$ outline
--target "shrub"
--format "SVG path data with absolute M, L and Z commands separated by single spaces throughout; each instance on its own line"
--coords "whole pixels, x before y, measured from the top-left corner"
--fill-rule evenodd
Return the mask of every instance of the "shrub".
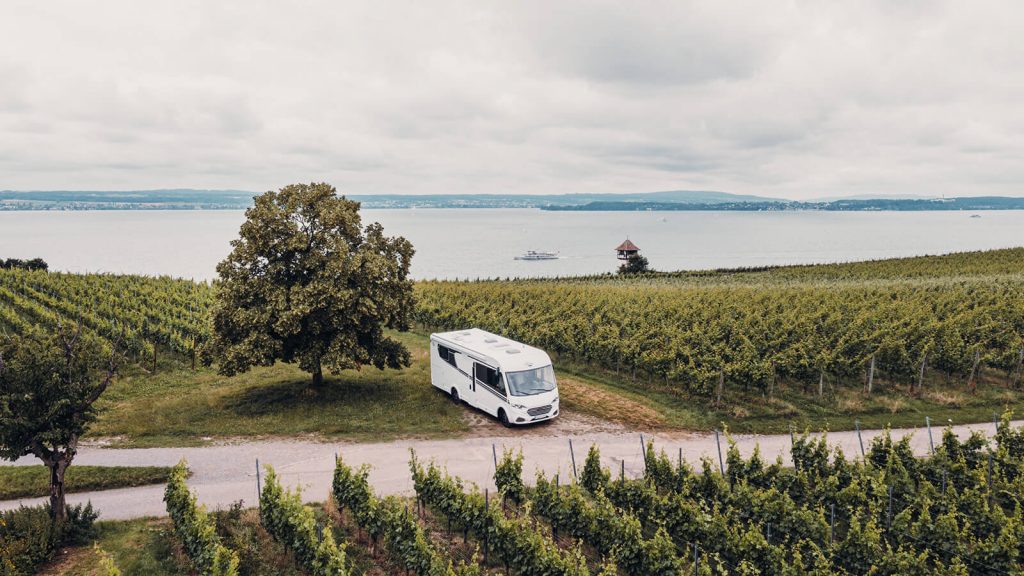
M 22 506 L 16 509 L 0 513 L 0 574 L 33 574 L 36 567 L 50 559 L 59 546 L 63 544 L 83 544 L 95 536 L 94 523 L 98 515 L 90 504 L 67 507 L 67 520 L 59 524 L 54 524 L 48 504 L 32 507 Z

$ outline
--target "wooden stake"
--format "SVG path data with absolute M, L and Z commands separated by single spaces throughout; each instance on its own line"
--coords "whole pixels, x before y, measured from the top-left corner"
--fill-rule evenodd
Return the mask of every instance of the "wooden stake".
M 874 353 L 871 357 L 869 365 L 867 385 L 867 392 L 869 395 L 872 391 L 874 374 L 875 370 L 875 357 Z
M 923 380 L 925 372 L 928 355 L 929 354 L 925 353 L 922 359 L 920 367 L 917 385 L 917 390 L 920 391 L 923 386 Z
M 1013 388 L 1017 388 L 1020 384 L 1021 379 L 1022 375 L 1022 370 L 1024 370 L 1024 348 L 1022 348 L 1019 353 L 1017 362 L 1014 371 L 1015 376 L 1014 377 L 1009 384 Z
M 724 368 L 721 368 L 717 387 L 716 398 L 716 407 L 720 407 L 722 402 L 722 396 L 724 384 Z
M 976 391 L 977 386 L 975 381 L 978 369 L 980 362 L 980 351 L 975 351 L 973 365 L 969 376 L 968 383 L 968 387 L 972 394 Z

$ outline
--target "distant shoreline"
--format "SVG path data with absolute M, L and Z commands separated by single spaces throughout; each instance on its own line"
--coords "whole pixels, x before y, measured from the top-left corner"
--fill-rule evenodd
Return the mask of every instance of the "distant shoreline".
M 478 194 L 402 195 L 395 194 L 346 195 L 366 209 L 534 209 L 549 211 L 607 212 L 612 211 L 740 211 L 744 212 L 819 211 L 907 212 L 912 211 L 987 211 L 1024 210 L 1024 197 L 989 196 L 985 197 L 921 198 L 853 198 L 829 200 L 797 201 L 710 191 L 693 191 L 682 190 L 631 194 L 564 194 L 542 195 Z M 208 190 L 174 189 L 119 192 L 109 191 L 34 191 L 28 192 L 0 191 L 0 212 L 29 211 L 104 211 L 121 210 L 134 211 L 243 210 L 251 206 L 256 193 L 236 190 Z

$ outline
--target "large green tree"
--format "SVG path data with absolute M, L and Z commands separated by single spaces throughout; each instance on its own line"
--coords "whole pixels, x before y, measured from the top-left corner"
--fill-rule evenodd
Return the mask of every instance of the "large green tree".
M 58 327 L 55 332 L 45 332 L 38 328 L 22 335 L 0 335 L 0 457 L 11 461 L 30 454 L 39 458 L 50 470 L 50 509 L 55 521 L 62 522 L 66 519 L 64 480 L 66 471 L 76 454 L 79 440 L 97 414 L 94 404 L 115 377 L 121 355 L 92 338 L 86 338 L 78 328 Z
M 362 228 L 358 203 L 338 196 L 335 189 L 326 183 L 294 184 L 256 197 L 229 256 L 216 267 L 220 277 L 213 316 L 213 336 L 209 349 L 222 374 L 233 375 L 259 365 L 271 365 L 277 361 L 297 364 L 312 375 L 314 386 L 322 383 L 324 367 L 334 372 L 368 365 L 397 368 L 409 365 L 409 352 L 398 342 L 384 334 L 385 327 L 407 331 L 414 305 L 412 281 L 408 278 L 413 246 L 403 237 L 385 237 L 380 223 Z

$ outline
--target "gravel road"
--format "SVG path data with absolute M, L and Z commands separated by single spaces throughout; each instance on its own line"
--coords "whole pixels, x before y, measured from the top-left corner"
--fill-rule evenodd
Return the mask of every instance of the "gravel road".
M 413 487 L 408 468 L 409 450 L 413 448 L 423 461 L 432 459 L 445 466 L 449 472 L 481 487 L 493 487 L 493 444 L 500 455 L 503 448 L 522 448 L 525 457 L 524 472 L 528 483 L 537 469 L 565 474 L 573 472 L 568 441 L 572 440 L 577 463 L 581 468 L 590 444 L 598 443 L 605 465 L 617 471 L 623 465 L 629 478 L 642 474 L 643 458 L 639 433 L 604 430 L 568 435 L 534 433 L 485 435 L 446 440 L 407 440 L 378 443 L 332 443 L 280 440 L 185 448 L 114 449 L 94 447 L 83 448 L 73 462 L 78 465 L 172 465 L 185 458 L 194 474 L 188 482 L 208 509 L 227 506 L 239 499 L 252 506 L 257 499 L 256 462 L 273 465 L 285 485 L 301 486 L 305 501 L 325 501 L 330 489 L 335 452 L 351 465 L 371 464 L 371 481 L 379 494 L 413 494 Z M 69 503 L 91 501 L 105 519 L 124 519 L 165 515 L 162 485 L 68 495 Z M 718 462 L 715 434 L 654 434 L 655 446 L 676 457 L 680 448 L 686 460 L 697 465 L 704 455 Z M 791 438 L 787 435 L 734 435 L 741 453 L 748 456 L 758 444 L 765 459 L 772 461 L 780 454 L 787 461 Z M 852 458 L 861 455 L 856 432 L 833 432 L 828 435 L 828 442 Z M 912 446 L 919 455 L 929 452 L 928 433 L 924 427 L 892 430 L 895 439 L 912 433 Z M 963 438 L 976 429 L 992 435 L 994 423 L 956 426 L 954 430 Z M 40 503 L 43 499 L 0 501 L 0 509 Z M 863 431 L 864 447 L 881 431 Z M 10 465 L 38 464 L 34 458 L 24 458 Z M 933 431 L 936 444 L 940 440 L 942 429 L 936 426 Z

